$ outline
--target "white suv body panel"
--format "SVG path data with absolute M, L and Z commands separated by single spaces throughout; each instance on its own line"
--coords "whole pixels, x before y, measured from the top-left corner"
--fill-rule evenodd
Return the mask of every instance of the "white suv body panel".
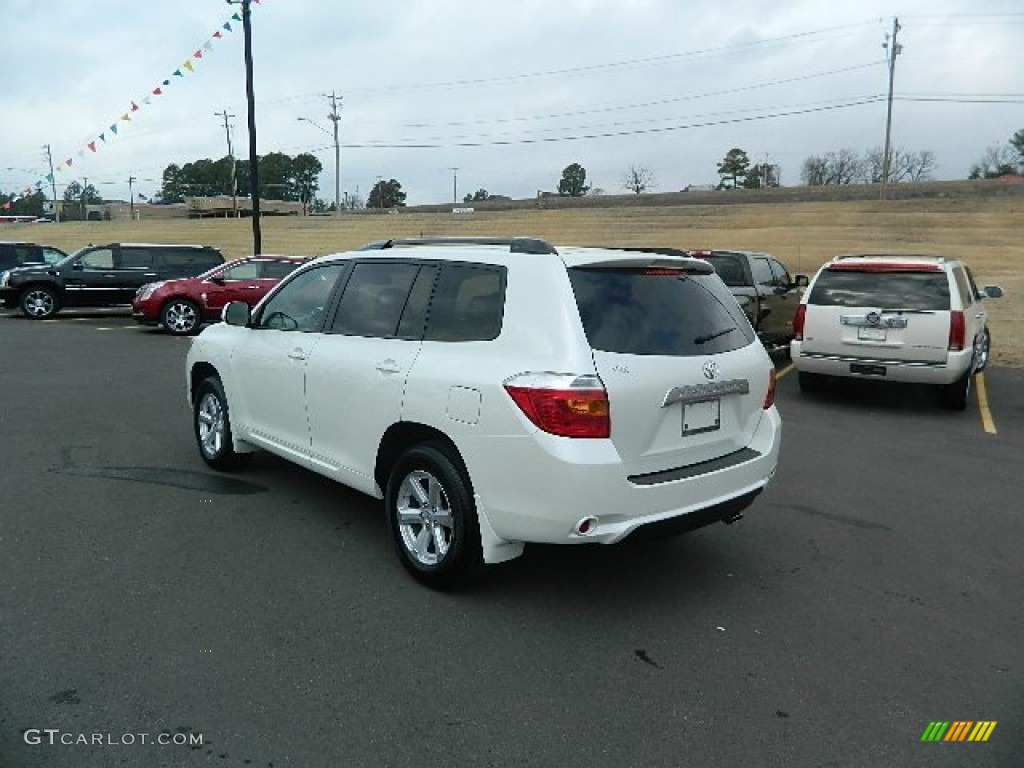
M 186 368 L 190 396 L 195 366 L 209 366 L 220 377 L 230 409 L 235 450 L 246 452 L 257 446 L 377 498 L 384 496 L 374 470 L 383 435 L 395 424 L 417 424 L 443 434 L 455 446 L 465 466 L 477 507 L 485 562 L 500 562 L 521 553 L 524 542 L 568 543 L 617 542 L 641 525 L 723 505 L 760 491 L 774 475 L 779 456 L 782 423 L 774 405 L 764 409 L 773 364 L 756 338 L 740 348 L 712 356 L 674 357 L 597 352 L 590 347 L 567 272 L 567 265 L 647 264 L 653 256 L 596 249 L 566 249 L 565 255 L 514 253 L 492 247 L 452 248 L 425 247 L 337 255 L 345 259 L 463 262 L 499 265 L 506 270 L 504 313 L 500 333 L 494 340 L 449 342 L 245 328 L 222 323 L 210 326 L 193 342 Z M 554 436 L 533 425 L 505 390 L 502 383 L 528 371 L 602 377 L 610 403 L 611 437 L 582 439 Z M 746 389 L 721 396 L 720 428 L 683 436 L 683 404 L 665 401 L 671 390 L 709 381 L 702 367 L 713 358 L 720 380 L 746 381 Z M 316 265 L 298 269 L 256 307 L 256 312 L 296 276 Z M 575 531 L 576 523 L 591 515 L 597 522 L 583 536 Z M 676 268 L 689 260 L 654 256 Z

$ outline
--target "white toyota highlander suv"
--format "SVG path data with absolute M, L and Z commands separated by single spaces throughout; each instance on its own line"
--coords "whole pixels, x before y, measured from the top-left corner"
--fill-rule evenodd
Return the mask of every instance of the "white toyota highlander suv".
M 791 356 L 802 391 L 819 391 L 831 377 L 867 378 L 938 385 L 945 408 L 965 409 L 974 373 L 984 369 L 989 359 L 991 339 L 983 299 L 1003 296 L 1000 288 L 990 285 L 979 291 L 969 268 L 963 262 L 938 256 L 898 255 L 842 255 L 823 265 L 809 284 L 793 321 L 795 337 L 790 346 Z
M 775 368 L 732 295 L 707 263 L 668 249 L 560 248 L 529 238 L 441 238 L 383 242 L 316 260 L 293 273 L 251 311 L 243 302 L 227 305 L 223 321 L 196 337 L 187 359 L 186 381 L 200 455 L 214 469 L 235 468 L 245 455 L 261 448 L 384 501 L 390 530 L 402 565 L 427 586 L 444 588 L 466 581 L 482 565 L 518 557 L 526 542 L 614 544 L 642 526 L 680 530 L 737 519 L 775 474 L 782 424 L 774 403 Z

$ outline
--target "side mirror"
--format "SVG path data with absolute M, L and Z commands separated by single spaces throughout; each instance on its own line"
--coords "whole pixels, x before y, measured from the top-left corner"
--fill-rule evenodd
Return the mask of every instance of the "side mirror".
M 986 286 L 982 289 L 980 298 L 990 298 L 994 299 L 1003 297 L 1003 292 L 1000 286 Z
M 77 261 L 72 264 L 72 269 L 75 270 L 83 270 L 84 268 L 81 262 Z
M 807 275 L 797 274 L 793 283 L 793 287 L 807 287 L 809 284 L 809 279 Z
M 221 286 L 225 285 L 225 280 L 222 276 L 218 275 L 210 278 L 210 282 Z
M 222 311 L 222 321 L 229 325 L 243 327 L 248 327 L 251 317 L 251 310 L 247 303 L 239 301 L 234 301 L 227 304 Z

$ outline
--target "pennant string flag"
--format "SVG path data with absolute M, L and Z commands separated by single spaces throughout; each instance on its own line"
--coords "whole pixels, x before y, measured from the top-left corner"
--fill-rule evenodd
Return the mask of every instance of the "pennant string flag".
M 190 73 L 195 73 L 193 59 L 202 60 L 204 52 L 209 53 L 213 51 L 213 39 L 221 40 L 225 37 L 221 30 L 232 32 L 231 21 L 242 22 L 242 17 L 236 12 L 216 30 L 211 35 L 192 55 L 192 59 L 187 59 L 167 78 L 162 80 L 159 85 L 150 91 L 152 96 L 163 96 L 165 88 L 171 85 L 171 77 L 185 77 L 183 69 Z M 97 138 L 87 142 L 83 148 L 78 150 L 76 155 L 80 158 L 85 156 L 85 148 L 96 154 L 101 146 L 97 144 L 97 139 L 103 144 L 107 144 L 107 132 L 112 136 L 118 136 L 118 124 L 116 120 L 103 132 L 97 134 Z M 141 109 L 136 100 L 130 100 L 130 109 L 118 118 L 124 122 L 131 122 L 130 112 L 135 112 Z M 73 166 L 73 158 L 69 157 L 55 167 L 56 172 L 63 172 L 64 168 Z M 151 105 L 151 96 L 147 95 L 140 99 L 144 105 Z M 26 188 L 22 196 L 27 197 L 32 194 L 32 188 Z M 53 182 L 54 178 L 52 173 L 43 177 L 49 182 Z M 255 4 L 260 4 L 261 0 L 251 0 Z M 41 186 L 41 181 L 36 181 L 36 187 Z M 10 201 L 4 207 L 10 209 Z

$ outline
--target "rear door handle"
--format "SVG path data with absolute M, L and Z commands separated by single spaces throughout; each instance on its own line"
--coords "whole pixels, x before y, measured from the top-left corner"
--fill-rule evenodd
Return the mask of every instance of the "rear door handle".
M 376 369 L 383 373 L 397 373 L 401 371 L 400 366 L 392 359 L 387 359 L 376 364 Z
M 289 353 L 288 352 L 288 357 L 293 360 L 299 361 L 303 361 L 307 359 L 306 353 L 300 348 L 296 348 Z

